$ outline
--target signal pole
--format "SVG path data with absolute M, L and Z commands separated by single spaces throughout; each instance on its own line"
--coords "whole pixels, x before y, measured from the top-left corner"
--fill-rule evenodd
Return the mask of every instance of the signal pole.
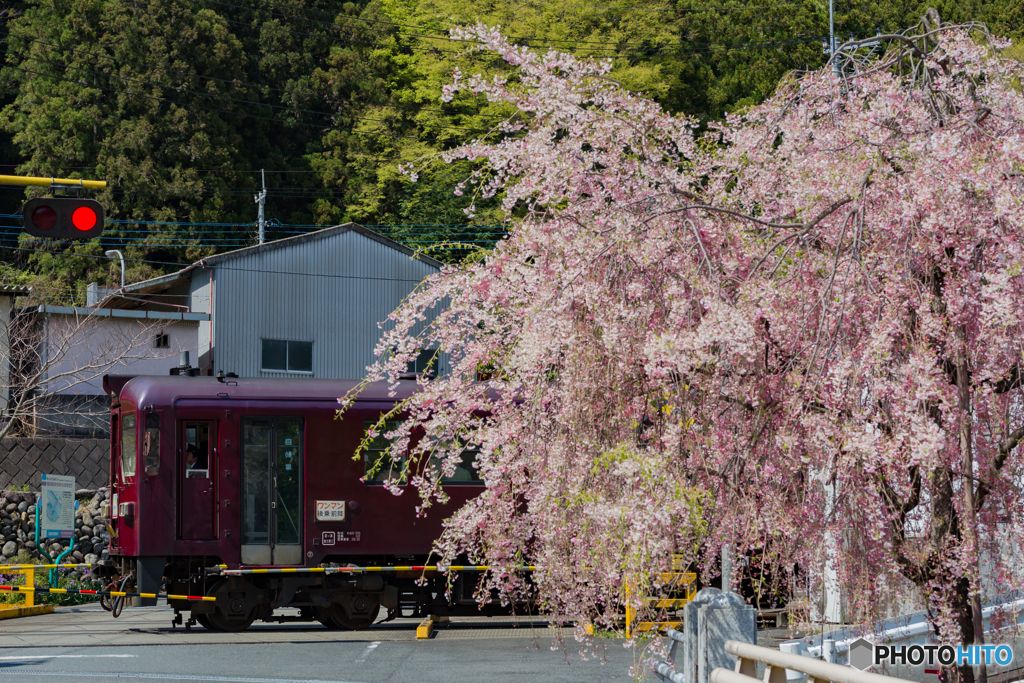
M 265 173 L 261 168 L 262 190 L 259 194 L 255 195 L 255 203 L 258 204 L 258 244 L 263 244 L 265 239 L 265 223 L 264 210 L 267 193 L 265 183 Z
M 0 175 L 0 184 L 8 185 L 27 186 L 37 186 L 60 189 L 89 189 L 100 190 L 106 188 L 106 182 L 102 181 L 45 177 L 31 177 Z

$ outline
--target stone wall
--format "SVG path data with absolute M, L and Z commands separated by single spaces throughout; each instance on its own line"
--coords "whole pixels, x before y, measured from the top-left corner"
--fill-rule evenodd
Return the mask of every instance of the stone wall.
M 0 566 L 18 558 L 29 557 L 36 561 L 49 563 L 50 559 L 42 556 L 35 547 L 35 515 L 36 493 L 13 491 L 0 491 Z M 63 559 L 62 563 L 83 563 L 92 564 L 109 556 L 110 536 L 105 526 L 109 523 L 109 494 L 105 488 L 96 492 L 89 501 L 80 500 L 80 504 L 75 513 L 75 546 L 70 554 Z M 54 560 L 69 547 L 70 539 L 40 539 L 44 547 Z
M 0 442 L 0 489 L 28 485 L 38 492 L 40 485 L 40 473 L 75 476 L 77 488 L 95 490 L 109 484 L 109 439 L 23 438 L 9 438 Z

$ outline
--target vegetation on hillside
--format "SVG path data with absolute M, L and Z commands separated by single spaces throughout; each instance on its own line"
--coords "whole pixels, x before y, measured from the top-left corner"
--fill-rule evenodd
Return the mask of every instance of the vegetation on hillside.
M 269 237 L 276 238 L 350 220 L 373 226 L 417 248 L 442 240 L 486 246 L 500 234 L 494 203 L 475 201 L 471 187 L 460 197 L 452 190 L 471 170 L 470 163 L 425 166 L 416 184 L 398 169 L 476 138 L 495 139 L 508 106 L 465 95 L 443 104 L 440 91 L 454 72 L 504 74 L 508 68 L 471 41 L 452 39 L 450 29 L 479 22 L 497 26 L 523 45 L 613 60 L 611 78 L 656 100 L 664 109 L 710 121 L 767 98 L 787 71 L 817 68 L 825 61 L 821 42 L 828 29 L 827 3 L 792 0 L 667 0 L 653 3 L 601 0 L 359 0 L 27 0 L 13 3 L 2 17 L 3 68 L 0 72 L 0 173 L 103 179 L 111 184 L 98 196 L 114 221 L 101 241 L 90 245 L 58 244 L 20 236 L 18 212 L 25 197 L 41 191 L 5 188 L 0 194 L 4 281 L 31 282 L 46 299 L 82 299 L 85 283 L 117 284 L 120 266 L 102 256 L 105 249 L 123 248 L 131 282 L 172 270 L 205 255 L 253 244 L 260 169 L 267 170 Z M 914 24 L 930 2 L 854 0 L 836 7 L 837 34 L 865 36 Z M 1007 0 L 947 2 L 937 5 L 944 19 L 986 21 L 995 33 L 1012 36 L 1022 27 L 1020 6 Z M 464 255 L 464 251 L 438 252 L 449 259 Z

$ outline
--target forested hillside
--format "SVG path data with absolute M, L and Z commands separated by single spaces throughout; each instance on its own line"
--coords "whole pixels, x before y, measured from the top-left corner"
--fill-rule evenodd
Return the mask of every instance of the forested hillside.
M 457 197 L 453 186 L 470 172 L 466 165 L 425 164 L 433 154 L 470 139 L 497 135 L 496 126 L 513 111 L 464 96 L 443 104 L 440 91 L 456 68 L 467 74 L 502 70 L 495 58 L 474 53 L 474 43 L 450 38 L 450 29 L 477 22 L 495 25 L 524 45 L 613 60 L 612 78 L 657 100 L 667 110 L 709 120 L 767 97 L 786 73 L 823 64 L 822 40 L 828 31 L 828 3 L 775 0 L 666 0 L 638 3 L 631 0 L 382 0 L 343 3 L 321 0 L 33 0 L 13 3 L 3 16 L 2 109 L 0 113 L 0 173 L 107 180 L 109 189 L 97 194 L 113 223 L 100 244 L 54 244 L 20 236 L 18 212 L 27 194 L 19 187 L 0 191 L 4 230 L 2 272 L 5 281 L 26 281 L 52 299 L 81 299 L 85 282 L 118 282 L 119 269 L 101 255 L 106 248 L 124 248 L 130 282 L 171 270 L 205 255 L 254 243 L 256 208 L 253 199 L 265 168 L 271 238 L 350 220 L 369 225 L 419 248 L 446 239 L 486 245 L 498 236 L 494 204 L 477 201 L 472 217 L 464 212 L 473 202 L 472 185 Z M 932 2 L 856 0 L 836 6 L 836 33 L 864 37 L 914 24 Z M 1024 20 L 1020 3 L 1011 0 L 947 2 L 936 5 L 944 19 L 986 21 L 995 33 L 1017 38 Z M 422 167 L 417 184 L 399 172 L 400 164 Z M 439 251 L 454 259 L 466 251 Z

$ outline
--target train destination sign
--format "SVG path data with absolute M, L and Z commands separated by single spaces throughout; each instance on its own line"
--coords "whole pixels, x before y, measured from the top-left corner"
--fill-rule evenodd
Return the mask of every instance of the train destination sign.
M 75 478 L 71 476 L 41 474 L 41 495 L 38 502 L 41 536 L 47 538 L 72 538 L 74 529 Z
M 316 503 L 316 517 L 317 521 L 344 521 L 345 517 L 345 501 L 318 501 Z

